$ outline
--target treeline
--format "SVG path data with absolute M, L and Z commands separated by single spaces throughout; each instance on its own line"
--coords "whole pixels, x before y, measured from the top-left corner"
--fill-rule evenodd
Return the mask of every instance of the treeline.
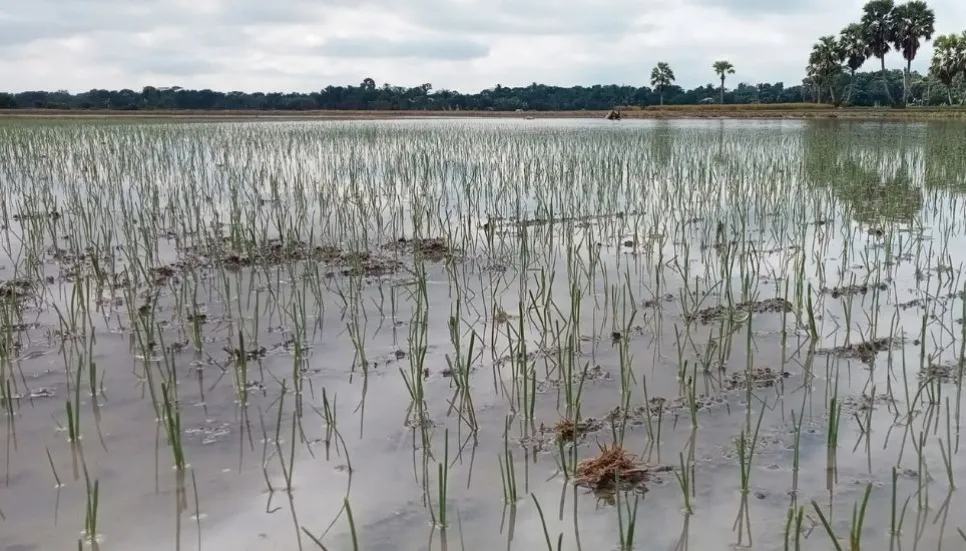
M 936 36 L 928 78 L 924 79 L 911 71 L 911 66 L 924 43 L 932 39 L 935 32 L 935 13 L 924 0 L 911 0 L 898 5 L 892 0 L 870 0 L 863 7 L 859 21 L 848 25 L 836 35 L 821 36 L 813 47 L 808 59 L 806 82 L 811 86 L 817 101 L 822 101 L 823 92 L 832 103 L 863 104 L 853 96 L 859 87 L 855 72 L 868 63 L 877 61 L 880 68 L 880 82 L 877 101 L 890 105 L 904 106 L 910 104 L 963 103 L 966 99 L 963 93 L 963 81 L 966 76 L 966 32 Z M 893 72 L 886 70 L 885 59 L 892 50 L 903 58 L 905 69 L 897 91 Z M 944 97 L 937 99 L 936 90 L 937 83 L 944 89 Z
M 471 95 L 449 90 L 433 90 L 430 84 L 408 88 L 385 84 L 378 87 L 370 78 L 355 86 L 329 86 L 317 92 L 305 93 L 255 93 L 184 89 L 179 87 L 160 88 L 148 86 L 139 91 L 96 89 L 81 93 L 34 91 L 0 94 L 0 109 L 125 110 L 488 110 L 501 111 L 526 110 L 549 111 L 605 110 L 618 106 L 647 106 L 661 103 L 661 95 L 658 88 L 609 85 L 563 87 L 534 84 L 524 87 L 497 86 Z M 724 93 L 724 102 L 731 104 L 772 103 L 795 103 L 816 101 L 818 91 L 807 78 L 802 84 L 787 86 L 782 82 L 753 85 L 742 83 Z M 719 87 L 709 84 L 688 90 L 672 84 L 663 88 L 664 104 L 687 105 L 719 101 Z M 850 105 L 875 106 L 882 96 L 881 73 L 857 73 L 852 81 Z M 942 104 L 947 98 L 946 88 L 935 79 L 912 72 L 909 91 L 911 100 L 926 104 Z M 904 72 L 896 70 L 887 72 L 886 77 L 891 89 L 901 94 Z

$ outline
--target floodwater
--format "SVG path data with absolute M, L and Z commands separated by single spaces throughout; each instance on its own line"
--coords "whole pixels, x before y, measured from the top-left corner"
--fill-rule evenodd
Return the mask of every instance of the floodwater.
M 966 125 L 799 121 L 411 120 L 337 123 L 7 124 L 1 126 L 0 378 L 3 428 L 0 480 L 0 551 L 93 548 L 111 550 L 471 549 L 833 549 L 830 529 L 844 549 L 958 549 L 966 546 L 958 483 L 964 475 L 960 440 L 966 240 Z M 575 484 L 577 464 L 619 441 L 650 478 L 616 491 Z M 574 444 L 559 441 L 553 427 L 566 418 L 587 427 Z

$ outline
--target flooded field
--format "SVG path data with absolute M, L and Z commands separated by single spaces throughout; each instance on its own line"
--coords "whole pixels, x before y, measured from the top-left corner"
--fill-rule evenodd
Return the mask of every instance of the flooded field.
M 955 490 L 966 474 L 960 439 L 966 335 L 966 124 L 810 121 L 453 120 L 149 124 L 7 122 L 0 125 L 0 461 L 0 551 L 96 548 L 104 550 L 507 550 L 960 549 L 966 547 L 963 495 Z

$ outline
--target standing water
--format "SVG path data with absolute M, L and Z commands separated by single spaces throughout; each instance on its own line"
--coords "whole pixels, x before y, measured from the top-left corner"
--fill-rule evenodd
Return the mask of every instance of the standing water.
M 0 420 L 0 550 L 333 549 L 694 549 L 958 549 L 966 546 L 958 483 L 966 479 L 960 436 L 966 318 L 966 125 L 800 121 L 682 121 L 462 120 L 358 122 L 137 124 L 16 122 L 0 125 Z

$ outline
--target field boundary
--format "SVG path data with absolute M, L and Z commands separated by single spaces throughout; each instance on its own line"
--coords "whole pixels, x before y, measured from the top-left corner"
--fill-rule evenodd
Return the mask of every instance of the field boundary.
M 274 110 L 62 110 L 40 109 L 0 109 L 0 120 L 41 119 L 81 120 L 86 119 L 173 120 L 231 121 L 262 120 L 370 120 L 428 118 L 511 118 L 557 119 L 565 118 L 604 119 L 609 111 L 414 111 L 331 110 L 292 111 Z M 623 109 L 620 113 L 624 119 L 836 119 L 863 120 L 911 120 L 966 119 L 966 109 L 957 107 L 945 108 L 932 107 L 899 109 L 883 108 L 838 108 L 816 104 L 753 105 L 730 105 L 672 106 Z

